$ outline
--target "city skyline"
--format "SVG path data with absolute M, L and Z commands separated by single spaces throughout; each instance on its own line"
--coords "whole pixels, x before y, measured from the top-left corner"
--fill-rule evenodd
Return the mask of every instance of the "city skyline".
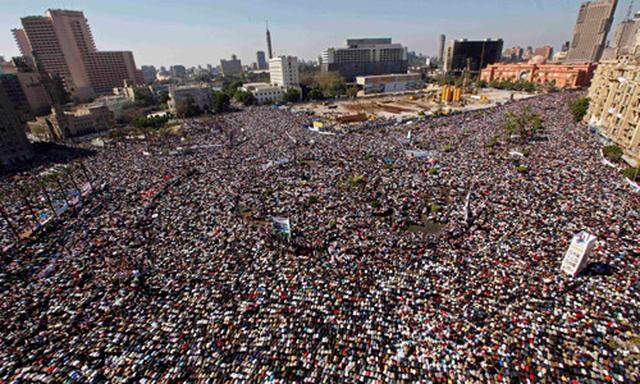
M 557 51 L 564 41 L 570 40 L 580 2 L 571 0 L 553 1 L 509 2 L 498 0 L 490 0 L 482 3 L 466 0 L 443 4 L 435 1 L 398 1 L 391 6 L 384 2 L 353 1 L 346 4 L 331 0 L 326 1 L 321 4 L 305 1 L 268 1 L 260 2 L 241 0 L 228 4 L 221 1 L 208 2 L 192 0 L 179 7 L 164 3 L 156 4 L 146 0 L 132 4 L 117 0 L 105 4 L 95 1 L 57 1 L 51 2 L 28 0 L 6 5 L 0 18 L 0 56 L 7 58 L 20 54 L 10 31 L 19 25 L 21 17 L 42 14 L 48 8 L 82 10 L 91 22 L 94 35 L 105 50 L 133 50 L 138 65 L 168 66 L 175 64 L 193 66 L 219 63 L 220 59 L 236 54 L 246 64 L 254 63 L 256 50 L 266 50 L 265 33 L 265 20 L 269 21 L 275 55 L 294 55 L 304 60 L 315 60 L 326 47 L 342 46 L 347 38 L 362 37 L 389 37 L 414 51 L 431 56 L 437 56 L 438 36 L 442 33 L 447 36 L 447 43 L 453 39 L 466 37 L 470 39 L 503 38 L 506 46 L 533 46 L 552 45 Z M 614 28 L 624 17 L 630 1 L 620 1 L 614 22 Z M 500 19 L 491 15 L 497 6 L 501 11 Z M 530 25 L 523 27 L 522 16 L 531 21 Z M 545 28 L 540 31 L 539 26 L 543 17 Z

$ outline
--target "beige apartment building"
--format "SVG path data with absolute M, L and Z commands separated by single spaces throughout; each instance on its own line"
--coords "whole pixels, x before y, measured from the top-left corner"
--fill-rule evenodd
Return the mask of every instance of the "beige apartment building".
M 33 150 L 26 136 L 25 127 L 14 107 L 10 101 L 2 86 L 0 86 L 0 167 L 19 163 L 33 156 Z
M 610 30 L 618 0 L 587 1 L 581 5 L 573 32 L 573 36 L 567 56 L 565 60 L 566 63 L 589 62 L 596 62 L 600 60 L 604 50 L 607 36 Z
M 585 121 L 598 129 L 601 134 L 617 144 L 624 149 L 626 154 L 630 159 L 640 162 L 640 62 L 636 58 L 626 57 L 618 60 L 601 61 L 598 66 L 589 89 L 590 106 Z
M 269 60 L 270 83 L 275 86 L 287 87 L 299 87 L 300 84 L 299 79 L 299 70 L 297 57 L 291 56 L 279 56 Z
M 46 10 L 45 16 L 30 16 L 21 19 L 23 29 L 14 29 L 13 34 L 23 56 L 36 58 L 46 73 L 61 76 L 67 89 L 75 99 L 82 101 L 88 100 L 98 94 L 108 94 L 115 87 L 122 86 L 124 80 L 137 84 L 143 84 L 144 80 L 141 71 L 136 69 L 132 53 L 125 51 L 98 51 L 87 20 L 82 11 L 60 10 L 50 10 Z
M 633 17 L 623 20 L 616 28 L 610 43 L 610 46 L 605 49 L 602 59 L 607 60 L 615 59 L 619 57 L 633 53 L 633 49 L 638 31 L 640 28 L 640 13 L 636 13 Z

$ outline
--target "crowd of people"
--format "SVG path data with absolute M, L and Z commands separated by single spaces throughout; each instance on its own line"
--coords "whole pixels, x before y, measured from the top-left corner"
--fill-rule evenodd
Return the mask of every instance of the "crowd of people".
M 479 111 L 406 123 L 374 122 L 342 134 L 326 135 L 308 129 L 310 117 L 267 107 L 249 107 L 241 111 L 185 122 L 179 133 L 112 140 L 83 160 L 88 172 L 78 175 L 78 182 L 92 182 L 93 194 L 41 232 L 17 243 L 8 223 L 0 217 L 1 243 L 7 247 L 0 269 L 0 383 L 57 382 L 122 383 L 193 382 L 350 383 L 354 382 L 531 383 L 640 382 L 640 281 L 640 199 L 617 174 L 600 162 L 598 142 L 586 128 L 573 122 L 566 104 L 573 94 L 552 94 Z M 560 272 L 560 264 L 574 233 L 587 231 L 599 239 L 585 271 L 575 278 Z M 505 137 L 501 123 L 507 114 L 527 107 L 542 117 L 544 131 L 526 142 Z M 18 196 L 1 201 L 14 226 L 28 226 L 32 215 Z M 4 177 L 0 183 L 7 190 L 36 181 L 43 167 Z M 289 218 L 291 234 L 275 232 L 272 217 Z M 46 197 L 31 197 L 35 210 L 47 210 Z M 72 176 L 59 187 L 58 195 L 73 183 Z M 407 155 L 417 151 L 428 153 L 427 157 Z

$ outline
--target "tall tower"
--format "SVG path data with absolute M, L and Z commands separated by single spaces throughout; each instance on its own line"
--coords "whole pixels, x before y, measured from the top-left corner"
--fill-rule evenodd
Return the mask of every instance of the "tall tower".
M 272 59 L 273 57 L 272 44 L 271 40 L 271 36 L 270 32 L 268 28 L 268 23 L 267 21 L 266 37 L 267 41 L 268 55 L 269 59 Z
M 611 26 L 618 0 L 599 0 L 597 1 L 587 1 L 580 6 L 576 23 L 574 28 L 572 41 L 567 55 L 566 62 L 572 63 L 579 62 L 594 62 L 599 61 L 605 48 L 606 38 Z
M 446 36 L 443 34 L 442 33 L 439 37 L 439 41 L 438 58 L 440 63 L 442 63 L 444 60 L 444 54 L 445 48 Z

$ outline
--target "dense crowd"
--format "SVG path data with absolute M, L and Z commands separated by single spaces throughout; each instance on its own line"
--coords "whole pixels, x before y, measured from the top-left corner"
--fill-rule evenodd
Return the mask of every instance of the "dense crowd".
M 640 282 L 640 198 L 598 158 L 599 144 L 584 127 L 574 124 L 566 106 L 570 94 L 552 94 L 486 110 L 408 123 L 371 123 L 345 134 L 325 135 L 309 130 L 310 118 L 263 106 L 185 123 L 180 134 L 113 140 L 84 160 L 95 193 L 40 234 L 7 250 L 0 266 L 0 382 L 111 382 L 115 383 L 198 382 L 350 383 L 355 382 L 547 383 L 632 382 L 640 381 Z M 502 138 L 497 146 L 487 144 L 503 133 L 501 125 L 506 113 L 528 108 L 542 116 L 544 132 L 526 143 Z M 583 229 L 599 238 L 587 269 L 575 279 L 562 273 L 559 265 L 573 235 Z M 27 226 L 31 216 L 18 196 L 1 202 L 18 226 Z M 3 178 L 0 184 L 9 190 L 18 183 L 30 184 L 42 170 L 38 168 Z M 275 233 L 271 217 L 290 218 L 291 236 Z M 0 218 L 3 245 L 14 242 L 8 224 Z M 47 210 L 43 197 L 33 199 L 36 210 Z M 426 151 L 428 157 L 407 156 L 407 150 Z

